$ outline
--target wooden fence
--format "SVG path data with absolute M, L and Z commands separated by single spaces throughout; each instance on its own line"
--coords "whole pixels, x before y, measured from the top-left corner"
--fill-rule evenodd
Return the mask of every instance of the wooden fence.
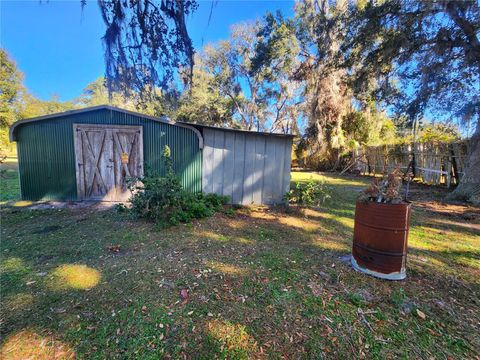
M 361 173 L 371 175 L 384 174 L 392 170 L 395 166 L 399 166 L 405 173 L 409 167 L 416 177 L 426 183 L 438 185 L 443 184 L 449 187 L 458 183 L 463 175 L 464 168 L 467 152 L 468 141 L 461 141 L 449 143 L 420 143 L 400 145 L 389 145 L 374 147 L 364 147 L 355 151 L 353 164 L 355 164 L 354 168 Z

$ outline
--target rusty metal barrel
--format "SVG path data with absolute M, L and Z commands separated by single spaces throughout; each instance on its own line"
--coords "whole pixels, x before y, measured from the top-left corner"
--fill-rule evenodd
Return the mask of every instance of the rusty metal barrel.
M 406 276 L 406 269 L 407 247 L 411 208 L 411 203 L 405 203 L 393 204 L 387 203 L 363 202 L 356 202 L 354 233 L 351 263 L 353 267 L 357 270 L 379 278 L 391 280 L 403 280 Z

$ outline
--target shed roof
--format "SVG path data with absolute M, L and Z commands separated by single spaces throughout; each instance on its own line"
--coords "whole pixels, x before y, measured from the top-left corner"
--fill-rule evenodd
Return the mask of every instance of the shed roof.
M 104 110 L 119 112 L 136 116 L 171 125 L 190 129 L 196 134 L 199 139 L 199 147 L 203 149 L 203 137 L 200 131 L 196 128 L 187 124 L 174 122 L 166 117 L 156 117 L 144 114 L 123 109 L 108 105 L 101 105 L 73 110 L 36 117 L 19 120 L 11 125 L 9 135 L 11 141 L 16 141 L 16 128 L 23 124 L 48 120 L 61 117 L 91 112 L 91 111 Z
M 187 124 L 196 128 L 201 129 L 207 129 L 218 130 L 236 132 L 255 135 L 269 136 L 278 137 L 288 138 L 292 138 L 296 135 L 280 133 L 266 132 L 255 131 L 249 130 L 220 127 L 208 125 L 193 123 L 181 122 L 177 122 L 177 124 L 181 123 L 182 124 Z
M 176 126 L 187 128 L 195 132 L 199 139 L 199 147 L 203 149 L 203 137 L 199 130 L 204 129 L 208 129 L 246 133 L 254 135 L 272 136 L 279 137 L 292 137 L 295 135 L 261 132 L 252 131 L 237 129 L 227 128 L 191 123 L 171 121 L 167 116 L 160 117 L 156 117 L 108 105 L 101 105 L 73 110 L 20 120 L 11 125 L 9 135 L 11 141 L 17 141 L 15 129 L 22 124 L 52 119 L 55 118 L 69 116 L 99 110 L 107 110 L 120 112 L 141 117 L 155 121 L 165 123 Z

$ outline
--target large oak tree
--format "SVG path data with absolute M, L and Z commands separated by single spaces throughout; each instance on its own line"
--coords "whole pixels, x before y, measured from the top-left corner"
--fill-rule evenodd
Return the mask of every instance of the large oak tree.
M 351 86 L 355 93 L 368 92 L 368 86 L 374 81 L 373 95 L 380 100 L 387 101 L 398 113 L 406 115 L 412 122 L 426 114 L 445 120 L 470 122 L 476 124 L 474 133 L 470 141 L 468 157 L 464 175 L 453 196 L 475 202 L 480 202 L 480 11 L 478 1 L 437 0 L 429 1 L 401 0 L 372 1 L 351 2 L 346 12 L 337 17 L 336 21 L 345 24 L 347 33 L 340 49 L 337 65 L 347 69 L 352 76 Z

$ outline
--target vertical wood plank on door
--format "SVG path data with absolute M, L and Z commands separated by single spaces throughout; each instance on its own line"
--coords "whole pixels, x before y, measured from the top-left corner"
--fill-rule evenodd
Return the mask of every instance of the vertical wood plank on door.
M 84 156 L 85 185 L 85 197 L 87 198 L 92 196 L 92 194 L 96 192 L 94 188 L 96 174 L 97 172 L 99 159 L 95 158 L 96 150 L 95 144 L 98 140 L 96 134 L 90 134 L 90 131 L 84 128 L 81 129 L 82 135 L 82 145 Z
M 113 133 L 111 129 L 105 129 L 105 138 L 103 148 L 103 161 L 102 161 L 104 168 L 102 172 L 103 177 L 106 188 L 106 194 L 103 200 L 107 201 L 111 201 L 115 200 L 115 196 L 114 185 L 115 183 L 113 167 L 114 163 L 113 162 Z
M 83 200 L 85 196 L 85 180 L 83 152 L 82 139 L 82 134 L 77 124 L 73 124 L 74 143 L 75 163 L 75 167 L 77 183 L 77 196 L 79 200 Z
M 84 131 L 83 134 L 84 138 L 88 140 L 84 143 L 88 148 L 90 150 L 91 162 L 88 167 L 90 174 L 87 183 L 87 196 L 97 199 L 104 199 L 109 190 L 106 181 L 107 174 L 111 171 L 108 167 L 108 159 L 105 158 L 105 144 L 107 141 L 107 130 L 103 128 L 104 129 L 97 129 Z

